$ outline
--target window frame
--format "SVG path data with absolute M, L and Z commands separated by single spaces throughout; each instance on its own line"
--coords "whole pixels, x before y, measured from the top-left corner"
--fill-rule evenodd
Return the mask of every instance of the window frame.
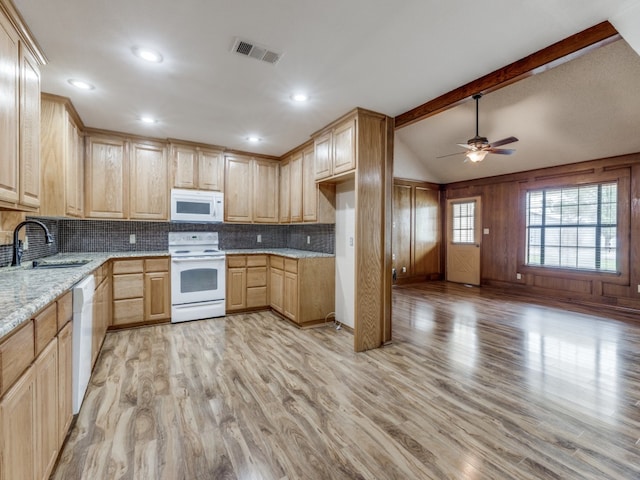
M 591 171 L 579 173 L 570 173 L 562 175 L 545 177 L 537 177 L 535 181 L 521 183 L 519 195 L 519 213 L 518 272 L 531 274 L 535 276 L 558 277 L 570 279 L 589 280 L 601 278 L 609 283 L 622 284 L 628 284 L 629 279 L 630 231 L 630 181 L 631 173 L 628 165 L 623 165 L 610 171 L 602 170 L 598 172 Z M 526 264 L 527 242 L 527 192 L 545 189 L 571 188 L 612 182 L 617 182 L 617 206 L 616 271 L 589 270 L 559 266 L 535 265 Z

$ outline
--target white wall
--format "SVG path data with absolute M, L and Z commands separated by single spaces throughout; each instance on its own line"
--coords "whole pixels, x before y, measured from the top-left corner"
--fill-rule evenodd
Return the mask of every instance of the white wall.
M 425 181 L 439 183 L 437 176 L 433 175 L 420 160 L 396 134 L 394 140 L 394 166 L 393 177 L 421 181 Z
M 336 185 L 336 225 L 335 229 L 336 249 L 335 308 L 336 320 L 352 328 L 355 327 L 355 206 L 355 182 L 352 180 Z

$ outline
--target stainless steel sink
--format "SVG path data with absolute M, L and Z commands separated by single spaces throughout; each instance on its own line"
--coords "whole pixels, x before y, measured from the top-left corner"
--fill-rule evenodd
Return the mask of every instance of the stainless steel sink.
M 89 260 L 61 260 L 41 261 L 35 260 L 31 263 L 34 269 L 42 269 L 65 268 L 70 268 L 77 267 L 85 265 L 91 261 Z

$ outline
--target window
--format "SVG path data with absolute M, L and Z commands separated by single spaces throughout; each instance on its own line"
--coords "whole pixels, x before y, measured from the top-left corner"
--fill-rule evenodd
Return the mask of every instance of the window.
M 470 202 L 456 203 L 453 204 L 452 218 L 453 220 L 453 243 L 474 243 L 475 241 L 474 229 L 475 221 L 475 201 Z
M 549 188 L 527 192 L 526 205 L 526 265 L 581 269 L 586 270 L 615 272 L 617 268 L 617 182 L 610 182 L 576 187 Z

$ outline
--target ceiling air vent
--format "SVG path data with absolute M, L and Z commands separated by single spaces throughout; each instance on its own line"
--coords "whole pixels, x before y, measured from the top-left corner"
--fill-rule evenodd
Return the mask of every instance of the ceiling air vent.
M 282 56 L 282 54 L 273 51 L 268 48 L 247 40 L 236 38 L 232 47 L 232 51 L 238 54 L 260 60 L 272 64 L 276 64 Z

